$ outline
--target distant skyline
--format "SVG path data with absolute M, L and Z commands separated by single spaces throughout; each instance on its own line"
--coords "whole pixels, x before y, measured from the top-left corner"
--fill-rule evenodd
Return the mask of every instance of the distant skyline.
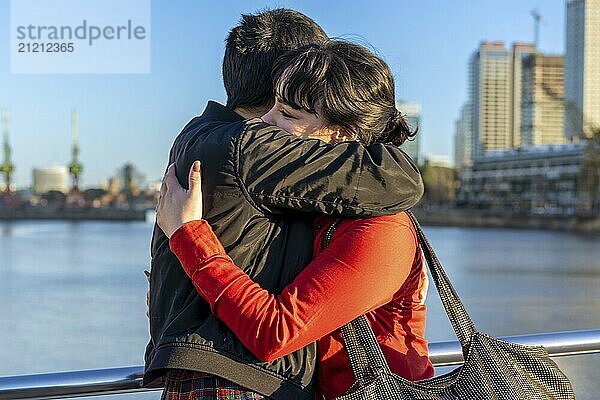
M 531 10 L 536 9 L 542 16 L 539 49 L 547 54 L 564 54 L 566 0 L 448 1 L 438 0 L 408 1 L 348 2 L 343 5 L 315 1 L 231 1 L 214 2 L 182 1 L 178 2 L 152 1 L 151 24 L 151 73 L 136 75 L 100 74 L 34 75 L 10 73 L 10 0 L 0 0 L 0 104 L 10 109 L 10 136 L 13 162 L 16 167 L 13 179 L 18 187 L 30 185 L 32 168 L 69 164 L 71 141 L 70 122 L 72 108 L 78 109 L 80 118 L 80 160 L 84 166 L 81 187 L 95 186 L 110 176 L 126 162 L 133 162 L 149 181 L 160 179 L 167 162 L 168 151 L 175 137 L 190 118 L 202 112 L 207 100 L 212 99 L 223 102 L 225 97 L 221 79 L 221 64 L 225 37 L 229 29 L 237 24 L 240 14 L 275 7 L 289 7 L 305 13 L 321 25 L 330 36 L 346 38 L 370 46 L 389 64 L 396 79 L 397 100 L 420 104 L 422 110 L 420 131 L 422 154 L 448 156 L 452 155 L 455 121 L 467 96 L 468 58 L 481 41 L 504 41 L 508 47 L 513 42 L 534 42 L 534 26 Z M 59 7 L 61 1 L 52 1 L 53 7 Z

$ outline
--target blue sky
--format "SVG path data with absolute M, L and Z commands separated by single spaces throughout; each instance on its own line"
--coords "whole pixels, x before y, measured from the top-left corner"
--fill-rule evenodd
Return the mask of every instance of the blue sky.
M 289 7 L 307 14 L 320 24 L 330 36 L 342 37 L 370 45 L 389 64 L 396 79 L 398 99 L 420 103 L 422 107 L 422 150 L 424 154 L 451 155 L 455 120 L 462 104 L 466 99 L 468 58 L 482 40 L 533 41 L 533 23 L 529 12 L 536 7 L 543 16 L 540 39 L 540 50 L 555 54 L 564 54 L 565 0 L 486 0 L 478 1 L 456 0 L 402 0 L 327 2 L 314 0 L 302 1 L 239 1 L 153 0 L 151 16 L 151 74 L 10 74 L 10 0 L 0 0 L 0 107 L 9 107 L 11 116 L 11 142 L 16 169 L 14 178 L 18 186 L 30 185 L 32 167 L 69 163 L 70 155 L 70 110 L 77 107 L 80 115 L 81 159 L 85 169 L 82 179 L 83 186 L 95 185 L 110 176 L 125 162 L 134 162 L 149 180 L 158 180 L 162 175 L 171 143 L 183 125 L 192 117 L 202 112 L 207 100 L 225 101 L 220 72 L 226 32 L 236 24 L 241 13 L 253 12 L 268 7 Z M 60 1 L 48 1 L 48 5 L 60 6 Z

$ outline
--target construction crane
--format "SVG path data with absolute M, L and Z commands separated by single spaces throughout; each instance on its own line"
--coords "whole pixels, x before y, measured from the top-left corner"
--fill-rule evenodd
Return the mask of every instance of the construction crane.
M 11 161 L 10 157 L 11 153 L 8 134 L 9 134 L 9 116 L 8 109 L 4 108 L 2 111 L 2 115 L 3 139 L 3 147 L 4 159 L 0 167 L 0 173 L 4 174 L 5 188 L 5 192 L 8 193 L 11 191 L 11 177 L 14 170 L 14 166 Z
M 71 117 L 72 148 L 72 159 L 69 165 L 69 172 L 71 176 L 72 180 L 72 191 L 76 193 L 79 189 L 79 179 L 83 171 L 83 165 L 79 162 L 78 158 L 79 154 L 79 116 L 77 110 L 73 110 Z
M 535 9 L 530 12 L 534 20 L 534 44 L 536 49 L 538 48 L 539 44 L 539 26 L 541 19 L 542 21 L 542 17 L 541 15 L 537 9 Z

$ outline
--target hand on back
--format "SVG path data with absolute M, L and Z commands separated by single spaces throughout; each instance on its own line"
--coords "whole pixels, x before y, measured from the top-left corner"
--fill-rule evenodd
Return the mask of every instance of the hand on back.
M 200 161 L 195 161 L 191 166 L 188 177 L 189 189 L 185 190 L 179 183 L 175 171 L 175 164 L 171 164 L 168 168 L 161 186 L 156 219 L 158 225 L 169 238 L 183 225 L 187 222 L 194 220 L 202 219 L 203 206 L 202 201 L 201 178 Z

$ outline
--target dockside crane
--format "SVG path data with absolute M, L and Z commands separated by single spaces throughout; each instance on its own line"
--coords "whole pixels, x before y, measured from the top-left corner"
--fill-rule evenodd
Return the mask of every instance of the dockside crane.
M 79 192 L 79 180 L 81 175 L 83 171 L 83 166 L 78 159 L 79 155 L 79 115 L 77 110 L 73 110 L 71 117 L 72 148 L 72 158 L 71 162 L 68 166 L 72 181 L 72 185 L 71 192 Z
M 2 163 L 0 166 L 0 172 L 4 177 L 5 187 L 4 191 L 9 194 L 11 190 L 11 178 L 14 171 L 14 165 L 11 161 L 11 151 L 9 143 L 9 114 L 8 109 L 4 108 L 1 115 L 3 132 L 3 148 L 4 158 Z

